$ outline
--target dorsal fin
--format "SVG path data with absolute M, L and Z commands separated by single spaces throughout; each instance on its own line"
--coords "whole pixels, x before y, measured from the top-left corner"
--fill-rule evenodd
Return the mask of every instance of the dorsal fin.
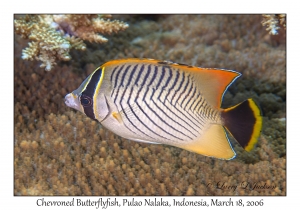
M 230 70 L 217 69 L 211 68 L 193 68 L 189 70 L 193 74 L 196 81 L 197 85 L 199 85 L 200 90 L 204 97 L 211 106 L 218 109 L 220 108 L 223 96 L 226 90 L 234 81 L 236 79 L 241 75 L 240 73 Z
M 219 109 L 222 101 L 223 95 L 226 90 L 241 74 L 235 71 L 231 70 L 220 69 L 212 68 L 204 68 L 175 63 L 168 61 L 164 61 L 152 59 L 126 58 L 126 59 L 113 60 L 106 63 L 101 66 L 102 67 L 113 65 L 116 65 L 124 63 L 144 63 L 158 65 L 168 65 L 174 68 L 179 68 L 184 71 L 188 72 L 194 75 L 197 85 L 199 85 L 200 90 L 209 104 L 213 107 Z

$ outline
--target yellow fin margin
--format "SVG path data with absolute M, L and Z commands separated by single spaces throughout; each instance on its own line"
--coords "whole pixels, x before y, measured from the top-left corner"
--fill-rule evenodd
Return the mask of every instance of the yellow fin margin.
M 261 112 L 259 108 L 255 102 L 254 103 L 253 99 L 248 99 L 249 104 L 254 114 L 256 121 L 253 130 L 253 134 L 252 132 L 251 138 L 248 144 L 245 148 L 246 151 L 251 151 L 254 147 L 254 146 L 257 142 L 260 135 L 260 134 L 262 127 L 262 119 Z

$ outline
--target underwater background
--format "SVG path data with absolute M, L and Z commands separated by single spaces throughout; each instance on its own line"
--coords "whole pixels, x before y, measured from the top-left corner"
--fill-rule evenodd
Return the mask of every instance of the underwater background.
M 270 34 L 262 24 L 263 17 L 258 15 L 112 15 L 113 19 L 117 19 L 130 24 L 126 30 L 112 35 L 104 35 L 108 39 L 108 43 L 100 44 L 86 42 L 86 51 L 70 51 L 71 60 L 58 62 L 50 71 L 45 71 L 38 61 L 26 61 L 21 58 L 22 50 L 28 46 L 28 41 L 15 33 L 14 52 L 14 195 L 286 195 L 286 31 L 280 28 L 277 35 Z M 235 159 L 227 161 L 207 157 L 171 146 L 140 143 L 124 139 L 110 132 L 94 121 L 64 104 L 64 96 L 78 87 L 81 83 L 95 68 L 109 60 L 128 57 L 147 58 L 165 60 L 197 66 L 237 70 L 243 74 L 227 91 L 223 100 L 222 107 L 227 108 L 251 97 L 260 105 L 264 117 L 262 134 L 255 148 L 250 152 L 246 152 L 232 139 L 231 141 L 237 154 Z

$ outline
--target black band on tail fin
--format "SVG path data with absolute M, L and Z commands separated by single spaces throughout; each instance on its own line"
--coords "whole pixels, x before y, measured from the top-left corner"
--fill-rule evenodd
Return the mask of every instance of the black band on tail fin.
M 262 118 L 260 109 L 257 105 L 252 99 L 249 99 L 239 104 L 224 110 L 221 114 L 223 121 L 224 126 L 229 132 L 238 142 L 246 151 L 250 151 L 254 146 L 257 142 L 257 140 L 260 134 L 262 126 Z

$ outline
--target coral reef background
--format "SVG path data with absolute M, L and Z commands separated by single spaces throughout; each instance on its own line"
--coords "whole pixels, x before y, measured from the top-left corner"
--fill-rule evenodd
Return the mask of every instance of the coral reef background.
M 119 20 L 129 23 L 130 27 L 125 31 L 107 37 L 109 41 L 105 45 L 86 43 L 87 49 L 83 52 L 79 51 L 71 52 L 72 60 L 59 62 L 50 72 L 40 69 L 38 61 L 25 61 L 21 59 L 22 50 L 27 46 L 27 41 L 15 34 L 14 76 L 14 195 L 21 195 L 286 195 L 286 44 L 285 30 L 279 28 L 278 35 L 273 36 L 261 25 L 262 15 L 115 15 Z M 245 152 L 232 140 L 237 156 L 234 160 L 227 161 L 210 158 L 170 146 L 145 144 L 127 140 L 117 136 L 104 128 L 100 124 L 65 106 L 64 96 L 78 87 L 85 78 L 99 65 L 109 60 L 127 57 L 140 57 L 166 60 L 204 67 L 234 69 L 244 74 L 232 85 L 225 94 L 222 107 L 227 107 L 238 103 L 252 96 L 260 105 L 264 116 L 263 131 L 257 147 L 249 153 Z M 255 184 L 266 187 L 259 189 L 253 189 Z M 225 186 L 237 186 L 236 191 Z M 251 187 L 243 188 L 247 182 Z

